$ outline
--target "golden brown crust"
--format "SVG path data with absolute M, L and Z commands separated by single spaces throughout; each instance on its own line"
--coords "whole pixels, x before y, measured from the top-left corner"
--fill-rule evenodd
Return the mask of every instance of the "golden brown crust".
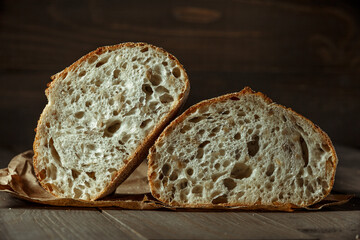
M 324 199 L 329 194 L 334 183 L 336 168 L 338 160 L 334 147 L 328 135 L 308 119 L 292 110 L 291 108 L 287 108 L 279 104 L 274 103 L 271 99 L 262 93 L 253 91 L 250 87 L 246 87 L 238 93 L 232 93 L 202 101 L 192 106 L 170 123 L 160 135 L 153 146 L 150 148 L 148 158 L 148 178 L 151 192 L 154 197 L 168 205 L 176 207 L 176 206 L 194 208 L 213 208 L 217 206 L 230 207 L 240 207 L 244 209 L 255 210 L 255 209 L 270 210 L 290 211 L 295 208 L 302 208 L 316 203 L 321 200 L 310 202 L 300 205 L 295 205 L 290 203 L 284 204 L 275 202 L 271 205 L 261 205 L 260 203 L 256 203 L 253 205 L 244 205 L 224 203 L 218 204 L 183 204 L 177 205 L 169 202 L 165 199 L 161 199 L 159 195 L 156 193 L 154 183 L 151 177 L 151 170 L 154 165 L 154 155 L 156 151 L 156 146 L 164 137 L 165 139 L 177 125 L 182 122 L 192 113 L 193 113 L 203 106 L 208 106 L 214 103 L 230 100 L 236 100 L 245 95 L 254 95 L 259 97 L 269 104 L 274 104 L 288 111 L 292 114 L 306 121 L 317 132 L 322 136 L 324 142 L 326 142 L 330 147 L 332 155 L 332 168 L 329 170 L 332 174 L 331 183 L 324 196 Z
M 50 77 L 53 80 L 47 84 L 48 88 L 45 91 L 47 98 L 54 85 L 54 82 L 65 77 L 69 72 L 75 69 L 83 62 L 95 55 L 100 55 L 106 52 L 116 50 L 121 48 L 144 47 L 149 47 L 165 55 L 169 58 L 175 61 L 176 65 L 184 71 L 185 86 L 182 90 L 182 92 L 179 97 L 179 100 L 167 115 L 163 117 L 163 118 L 154 129 L 144 140 L 127 160 L 125 166 L 118 171 L 113 178 L 113 179 L 103 191 L 91 200 L 95 200 L 105 196 L 113 192 L 119 184 L 125 180 L 146 157 L 148 150 L 153 144 L 155 140 L 169 121 L 175 117 L 177 113 L 188 97 L 190 89 L 190 83 L 186 72 L 181 63 L 172 55 L 161 48 L 146 43 L 138 42 L 140 43 L 129 42 L 116 45 L 100 47 L 84 56 L 62 71 Z M 39 145 L 39 133 L 37 130 L 33 145 L 34 153 L 34 171 L 42 187 L 55 196 L 59 197 L 46 185 L 42 182 L 37 166 L 37 160 L 38 154 L 37 150 Z M 45 110 L 41 115 L 37 125 L 40 125 L 44 115 Z

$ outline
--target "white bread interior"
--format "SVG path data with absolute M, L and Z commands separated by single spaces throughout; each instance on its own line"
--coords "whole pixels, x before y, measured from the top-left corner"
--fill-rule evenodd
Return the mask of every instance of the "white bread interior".
M 53 77 L 53 81 L 46 91 L 48 102 L 39 120 L 34 146 L 34 161 L 35 171 L 42 186 L 56 196 L 79 199 L 94 200 L 109 193 L 135 169 L 147 152 L 155 138 L 171 119 L 188 96 L 189 84 L 185 70 L 175 57 L 161 49 L 148 44 L 140 43 L 126 43 L 113 46 L 100 48 L 84 57 Z

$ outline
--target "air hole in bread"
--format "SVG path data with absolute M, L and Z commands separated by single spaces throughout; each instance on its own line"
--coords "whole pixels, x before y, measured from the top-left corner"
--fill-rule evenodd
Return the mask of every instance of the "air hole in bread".
M 239 179 L 249 178 L 252 173 L 252 168 L 245 164 L 246 163 L 236 162 L 232 170 L 231 171 L 230 177 L 232 178 Z
M 236 133 L 234 136 L 234 138 L 235 140 L 239 140 L 241 136 L 240 133 Z
M 51 154 L 52 156 L 56 163 L 57 162 L 59 164 L 61 164 L 61 160 L 59 155 L 54 145 L 54 142 L 52 138 L 50 138 L 49 145 L 49 146 L 51 150 Z
M 171 174 L 169 179 L 172 181 L 176 180 L 178 177 L 178 175 L 176 171 L 173 171 L 172 174 Z
M 74 195 L 75 193 L 74 198 L 80 198 L 81 194 L 82 196 L 82 191 L 77 188 L 74 188 Z
M 187 170 L 186 168 L 186 172 L 190 177 L 192 175 L 194 171 L 193 170 L 192 168 L 188 168 Z
M 39 173 L 38 175 L 41 180 L 46 178 L 46 169 L 42 169 Z
M 135 64 L 133 65 L 133 69 L 137 69 L 139 66 Z
M 84 76 L 86 73 L 86 71 L 85 70 L 81 71 L 78 75 L 80 77 Z M 70 83 L 70 82 L 69 81 L 69 83 Z
M 185 189 L 181 191 L 180 194 L 180 200 L 186 203 L 187 201 L 188 203 L 187 196 L 189 192 L 189 190 L 187 189 Z
M 127 62 L 122 62 L 124 63 L 121 63 L 120 67 L 123 69 L 126 69 L 127 67 Z
M 148 51 L 148 47 L 146 47 L 140 50 L 142 53 L 143 53 Z
M 214 166 L 216 170 L 219 170 L 220 166 L 219 162 L 218 164 L 217 162 Z
M 163 63 L 162 61 L 162 65 L 166 67 L 168 64 L 168 63 L 164 61 Z
M 138 110 L 138 108 L 137 107 L 133 107 L 130 111 L 125 114 L 124 115 L 124 116 L 128 116 L 136 114 L 136 113 Z
M 118 78 L 120 73 L 120 71 L 121 70 L 117 69 L 113 71 L 113 76 L 114 78 Z
M 322 188 L 324 189 L 328 189 L 329 186 L 327 181 L 323 180 L 321 183 Z
M 121 124 L 119 120 L 116 120 L 108 123 L 104 133 L 106 137 L 110 137 L 115 133 L 117 132 L 120 127 Z
M 159 102 L 150 102 L 149 105 L 149 109 L 153 111 L 155 111 L 157 107 L 158 103 Z
M 111 107 L 114 103 L 114 100 L 115 99 L 111 98 L 108 100 L 108 103 Z
M 47 123 L 45 124 L 47 128 L 51 128 L 49 127 L 51 126 L 49 122 L 45 122 Z
M 75 169 L 72 169 L 71 171 L 72 177 L 73 179 L 77 179 L 80 174 L 80 172 Z
M 259 150 L 259 136 L 255 136 L 252 141 L 248 142 L 247 145 L 248 152 L 249 156 L 253 157 L 254 156 L 256 155 Z
M 108 169 L 109 174 L 110 173 L 114 173 L 117 172 L 117 169 L 113 168 L 112 168 Z
M 122 138 L 121 140 L 125 143 L 130 139 L 131 135 L 125 134 Z
M 95 145 L 93 144 L 89 144 L 88 143 L 87 148 L 92 151 L 93 150 L 95 150 Z
M 224 169 L 225 168 L 230 165 L 231 162 L 229 160 L 225 160 L 222 165 L 223 165 Z
M 133 62 L 137 60 L 137 56 L 133 56 L 135 57 L 132 57 L 131 61 L 133 61 Z
M 265 188 L 270 191 L 272 190 L 272 184 L 270 183 L 266 183 Z
M 209 145 L 210 141 L 206 141 L 202 142 L 199 146 L 199 148 L 204 148 L 208 143 Z
M 172 96 L 167 93 L 164 94 L 159 98 L 161 102 L 162 103 L 164 104 L 172 102 L 174 100 Z
M 203 190 L 203 186 L 199 185 L 197 185 L 192 188 L 192 193 L 194 193 L 196 195 L 202 195 Z
M 304 163 L 304 167 L 306 167 L 308 165 L 309 161 L 308 148 L 306 142 L 302 136 L 301 135 L 299 141 L 301 148 L 302 152 L 302 156 Z
M 311 175 L 309 176 L 313 175 L 312 167 L 311 166 L 307 166 L 307 171 L 308 175 Z
M 326 152 L 330 152 L 330 148 L 328 144 L 322 144 L 322 149 Z
M 73 103 L 76 102 L 74 103 L 78 102 L 78 101 L 80 97 L 80 95 L 76 95 L 76 97 L 72 98 L 71 104 L 72 103 Z
M 188 180 L 184 178 L 180 180 L 178 184 L 178 188 L 180 189 L 184 189 L 187 188 L 188 184 Z
M 220 127 L 216 127 L 212 129 L 210 135 L 209 133 L 209 137 L 213 137 L 220 131 Z
M 88 63 L 91 64 L 95 62 L 98 58 L 98 56 L 94 55 L 92 56 L 88 59 Z
M 80 119 L 84 116 L 84 112 L 82 111 L 80 112 L 75 113 L 75 117 L 79 119 Z
M 102 84 L 102 80 L 99 78 L 98 77 L 95 81 L 95 85 L 98 87 Z
M 148 127 L 149 123 L 153 120 L 149 119 L 146 119 L 148 120 L 144 120 L 140 125 L 140 128 L 144 128 Z
M 216 204 L 227 203 L 228 201 L 228 199 L 226 194 L 222 194 L 224 195 L 219 196 L 212 200 L 212 204 Z
M 204 150 L 201 148 L 200 147 L 197 151 L 196 156 L 196 158 L 200 159 L 201 158 L 202 158 L 204 154 Z
M 97 68 L 105 64 L 105 62 L 106 64 L 110 56 L 109 56 L 107 57 L 106 57 L 102 59 L 98 62 L 97 62 L 96 66 Z
M 159 175 L 159 180 L 162 180 L 164 176 L 161 172 Z
M 57 170 L 56 166 L 52 163 L 51 163 L 49 168 L 47 169 L 48 171 L 47 170 L 46 175 L 51 176 L 49 177 L 53 180 L 56 180 L 57 176 Z
M 238 101 L 240 99 L 237 97 L 231 97 L 230 99 L 234 101 Z
M 242 117 L 246 115 L 244 111 L 242 110 L 238 110 L 237 115 L 237 116 Z
M 235 188 L 237 184 L 236 184 L 234 180 L 230 178 L 227 178 L 223 180 L 223 183 L 224 185 L 229 191 Z
M 143 92 L 147 95 L 151 95 L 153 92 L 153 91 L 152 87 L 148 84 L 143 84 L 142 87 Z
M 199 136 L 204 136 L 202 135 L 206 132 L 205 131 L 204 129 L 200 129 L 197 133 Z
M 166 88 L 162 86 L 158 86 L 155 90 L 156 92 L 161 94 L 162 93 L 169 93 L 169 90 Z
M 151 74 L 151 78 L 150 76 L 149 81 L 155 86 L 157 86 L 161 83 L 162 79 L 160 75 L 156 74 Z
M 265 174 L 268 176 L 272 176 L 274 172 L 275 168 L 274 164 L 272 163 L 271 162 L 267 169 Z
M 169 174 L 171 170 L 171 166 L 167 163 L 165 163 L 161 169 L 161 170 L 163 174 L 163 175 L 168 176 L 169 176 Z
M 188 120 L 190 122 L 195 123 L 199 122 L 204 119 L 202 116 L 196 116 L 198 117 L 194 117 Z
M 172 73 L 175 78 L 179 78 L 181 76 L 181 72 L 179 68 L 177 67 L 173 69 L 172 72 Z
M 90 107 L 92 103 L 92 101 L 86 101 L 85 104 L 86 107 Z
M 96 180 L 96 177 L 95 172 L 86 172 L 86 173 L 91 179 Z
M 303 187 L 304 185 L 304 180 L 301 178 L 297 178 L 296 181 L 298 187 Z
M 242 197 L 244 196 L 242 195 L 246 194 L 242 191 L 238 192 L 236 195 L 237 200 L 238 199 Z

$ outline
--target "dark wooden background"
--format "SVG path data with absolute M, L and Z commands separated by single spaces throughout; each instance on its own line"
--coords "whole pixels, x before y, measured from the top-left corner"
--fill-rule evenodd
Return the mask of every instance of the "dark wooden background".
M 60 71 L 85 54 L 103 45 L 110 45 L 128 41 L 144 41 L 164 48 L 176 56 L 188 71 L 191 83 L 191 92 L 186 107 L 201 100 L 240 90 L 246 85 L 265 93 L 275 101 L 289 107 L 309 118 L 327 132 L 334 143 L 360 149 L 360 7 L 358 1 L 318 1 L 238 0 L 214 1 L 210 0 L 180 1 L 102 1 L 94 0 L 90 1 L 0 0 L 0 147 L 3 153 L 0 157 L 0 167 L 6 167 L 9 156 L 31 148 L 37 120 L 46 102 L 44 91 L 51 75 Z

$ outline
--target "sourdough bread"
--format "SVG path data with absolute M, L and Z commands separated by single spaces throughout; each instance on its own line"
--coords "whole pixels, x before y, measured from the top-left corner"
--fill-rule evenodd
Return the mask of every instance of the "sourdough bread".
M 266 208 L 270 209 L 279 208 L 304 207 L 319 201 L 329 194 L 333 186 L 336 167 L 338 159 L 330 139 L 322 130 L 307 119 L 291 110 L 275 103 L 261 93 L 255 93 L 250 88 L 246 88 L 240 92 L 226 95 L 201 102 L 191 107 L 176 119 L 164 130 L 150 150 L 148 176 L 153 196 L 171 206 L 188 207 L 237 206 L 252 208 Z
M 145 158 L 149 148 L 166 125 L 174 116 L 189 94 L 189 83 L 186 72 L 176 58 L 160 48 L 144 43 L 125 43 L 113 46 L 102 47 L 88 54 L 61 72 L 53 76 L 46 92 L 48 102 L 39 120 L 34 145 L 34 166 L 35 172 L 42 186 L 55 196 L 80 199 L 93 200 L 104 196 L 112 192 L 140 163 Z

